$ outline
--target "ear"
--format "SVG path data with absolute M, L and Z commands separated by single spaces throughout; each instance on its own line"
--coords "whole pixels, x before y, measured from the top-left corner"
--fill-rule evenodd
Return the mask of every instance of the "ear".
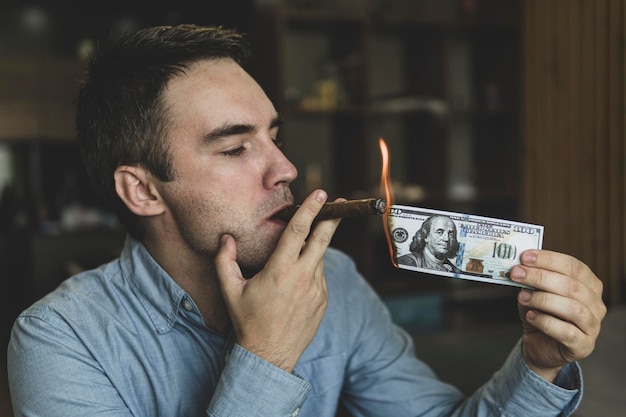
M 156 188 L 152 182 L 152 177 L 142 168 L 134 166 L 119 166 L 115 171 L 114 176 L 116 191 L 118 195 L 132 213 L 141 216 L 153 216 L 161 214 L 164 212 L 163 202 Z

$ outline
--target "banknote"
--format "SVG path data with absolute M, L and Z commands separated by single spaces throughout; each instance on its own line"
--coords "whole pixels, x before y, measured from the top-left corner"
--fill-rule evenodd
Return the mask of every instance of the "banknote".
M 527 249 L 541 249 L 543 239 L 544 226 L 479 216 L 399 205 L 392 205 L 388 211 L 388 223 L 395 255 L 395 260 L 399 268 L 470 280 L 522 287 L 527 286 L 512 281 L 509 276 L 510 269 L 520 262 L 520 254 Z

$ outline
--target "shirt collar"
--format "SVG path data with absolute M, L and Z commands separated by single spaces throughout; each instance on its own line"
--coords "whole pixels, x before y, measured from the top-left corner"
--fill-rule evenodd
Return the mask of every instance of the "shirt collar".
M 184 299 L 191 299 L 186 293 L 153 258 L 142 243 L 127 235 L 120 258 L 121 269 L 125 279 L 132 288 L 139 301 L 146 311 L 156 330 L 160 334 L 168 332 L 176 323 L 180 306 Z

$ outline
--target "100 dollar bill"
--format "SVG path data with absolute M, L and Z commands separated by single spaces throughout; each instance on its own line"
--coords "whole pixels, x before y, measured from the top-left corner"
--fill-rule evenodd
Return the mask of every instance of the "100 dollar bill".
M 389 208 L 388 219 L 392 242 L 395 250 L 395 260 L 399 268 L 471 280 L 523 287 L 527 286 L 512 281 L 509 277 L 510 268 L 520 263 L 520 254 L 527 249 L 538 249 L 542 248 L 543 226 L 472 215 L 398 205 L 394 205 Z

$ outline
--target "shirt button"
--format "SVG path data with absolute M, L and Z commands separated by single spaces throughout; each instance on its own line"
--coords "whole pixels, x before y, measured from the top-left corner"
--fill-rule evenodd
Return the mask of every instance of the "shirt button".
M 183 303 L 183 308 L 188 311 L 192 311 L 193 309 L 193 305 L 188 299 L 184 299 L 182 305 Z
M 292 414 L 292 417 L 296 417 L 298 416 L 301 409 L 299 407 L 297 408 L 296 408 Z

